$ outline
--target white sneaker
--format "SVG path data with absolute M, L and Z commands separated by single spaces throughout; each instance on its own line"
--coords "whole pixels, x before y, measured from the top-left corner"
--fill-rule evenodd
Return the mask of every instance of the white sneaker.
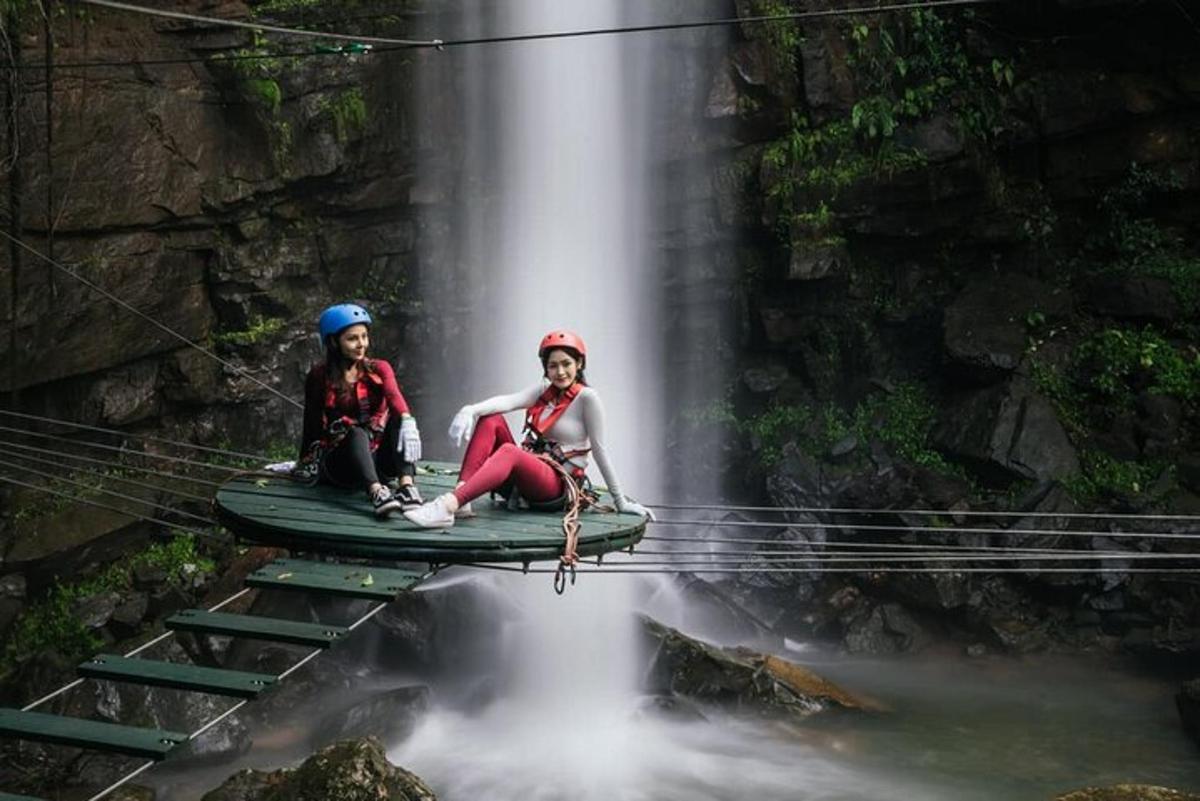
M 454 516 L 460 519 L 476 517 L 476 515 L 471 506 L 471 502 L 469 502 L 460 505 Z
M 404 512 L 404 517 L 421 528 L 450 528 L 454 522 L 454 514 L 450 512 L 443 498 L 439 496 L 433 500 L 425 503 L 413 509 Z

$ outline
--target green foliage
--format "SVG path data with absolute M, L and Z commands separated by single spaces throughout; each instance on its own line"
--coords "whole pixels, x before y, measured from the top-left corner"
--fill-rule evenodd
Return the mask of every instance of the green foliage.
M 276 80 L 272 78 L 256 78 L 247 78 L 244 83 L 247 94 L 272 116 L 278 113 L 282 99 L 282 89 Z
M 102 643 L 98 637 L 84 627 L 74 614 L 73 605 L 78 601 L 105 591 L 127 592 L 132 588 L 132 577 L 135 570 L 148 566 L 163 569 L 169 583 L 184 586 L 198 573 L 211 573 L 215 568 L 214 562 L 199 553 L 193 536 L 179 533 L 169 541 L 152 545 L 126 559 L 113 563 L 95 576 L 70 583 L 56 583 L 44 598 L 26 608 L 15 622 L 0 658 L 0 673 L 5 672 L 21 659 L 47 649 L 55 649 L 70 661 L 80 659 L 95 651 Z
M 1063 486 L 1079 504 L 1088 505 L 1114 500 L 1125 500 L 1141 497 L 1146 497 L 1151 484 L 1165 467 L 1160 463 L 1149 464 L 1133 461 L 1119 460 L 1099 451 L 1084 450 L 1081 456 L 1081 473 L 1064 481 Z
M 766 42 L 768 56 L 775 71 L 783 77 L 794 81 L 798 74 L 799 47 L 803 40 L 798 20 L 777 20 L 754 25 L 750 34 L 761 38 Z M 751 0 L 749 8 L 749 16 L 784 16 L 797 11 L 785 0 Z
M 335 135 L 338 142 L 344 143 L 356 135 L 362 132 L 367 122 L 367 106 L 361 88 L 353 87 L 336 95 L 328 101 L 325 107 L 333 118 Z
M 224 332 L 213 336 L 212 340 L 216 344 L 247 346 L 258 344 L 263 342 L 283 329 L 286 324 L 285 318 L 264 318 L 257 314 L 251 322 L 248 328 L 240 331 Z
M 943 109 L 954 111 L 965 134 L 979 141 L 989 141 L 999 129 L 1004 102 L 1016 79 L 1013 64 L 995 59 L 986 62 L 972 58 L 965 49 L 963 32 L 932 10 L 913 10 L 901 25 L 855 23 L 848 29 L 851 48 L 848 61 L 862 94 L 847 116 L 815 124 L 806 114 L 793 110 L 789 133 L 766 148 L 763 164 L 767 177 L 767 195 L 776 207 L 781 236 L 791 241 L 793 224 L 815 211 L 811 204 L 835 199 L 841 190 L 863 179 L 900 173 L 925 165 L 923 153 L 897 142 L 896 132 Z
M 1104 194 L 1098 206 L 1102 222 L 1097 228 L 1099 233 L 1088 242 L 1088 256 L 1094 272 L 1159 278 L 1168 281 L 1183 310 L 1192 315 L 1200 314 L 1200 257 L 1190 252 L 1180 237 L 1164 227 L 1150 215 L 1150 205 L 1157 195 L 1181 189 L 1181 178 L 1173 172 L 1154 171 L 1133 163 L 1124 179 Z
M 1184 401 L 1193 401 L 1200 398 L 1200 352 L 1195 345 L 1175 346 L 1147 326 L 1141 330 L 1114 328 L 1103 329 L 1082 342 L 1076 352 L 1077 364 L 1090 379 L 1090 389 L 1097 394 L 1121 401 L 1131 400 L 1134 389 L 1144 388 L 1159 394 L 1172 396 Z
M 880 441 L 895 455 L 914 464 L 957 473 L 929 444 L 930 433 L 936 420 L 936 410 L 926 390 L 916 383 L 901 383 L 888 393 L 878 393 L 863 400 L 849 413 L 832 403 L 819 406 L 808 404 L 779 404 L 770 406 L 766 411 L 746 419 L 738 419 L 731 402 L 727 399 L 684 413 L 684 420 L 693 425 L 725 425 L 750 438 L 761 467 L 769 467 L 780 461 L 784 445 L 790 442 L 818 458 L 827 455 L 831 447 L 849 435 L 854 435 L 861 443 Z
M 881 441 L 899 456 L 913 463 L 937 469 L 950 469 L 943 457 L 929 446 L 929 437 L 936 420 L 936 409 L 924 388 L 914 383 L 901 383 L 890 393 L 872 395 L 855 409 L 853 427 L 860 440 L 866 441 L 873 437 Z

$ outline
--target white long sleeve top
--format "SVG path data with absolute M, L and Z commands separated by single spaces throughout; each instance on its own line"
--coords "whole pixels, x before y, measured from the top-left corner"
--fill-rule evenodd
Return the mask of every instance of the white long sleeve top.
M 620 503 L 625 500 L 605 446 L 605 412 L 599 396 L 593 388 L 584 386 L 563 414 L 544 435 L 548 439 L 557 442 L 566 453 L 575 450 L 590 451 L 615 502 Z M 502 414 L 520 409 L 524 411 L 533 405 L 550 384 L 544 379 L 530 387 L 510 394 L 498 395 L 464 407 L 475 418 L 490 414 Z M 571 457 L 568 461 L 584 470 L 589 466 L 588 452 Z M 539 422 L 553 413 L 555 407 L 553 403 L 546 405 Z

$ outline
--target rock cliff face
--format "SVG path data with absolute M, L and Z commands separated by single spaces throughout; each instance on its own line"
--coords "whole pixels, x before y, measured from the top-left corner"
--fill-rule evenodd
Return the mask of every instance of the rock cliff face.
M 1200 511 L 1196 464 L 1197 196 L 1200 66 L 1193 31 L 1169 4 L 1147 10 L 1131 2 L 1072 3 L 1022 4 L 1022 13 L 944 11 L 739 27 L 661 39 L 670 65 L 655 76 L 679 102 L 655 127 L 653 248 L 665 292 L 662 326 L 677 347 L 668 368 L 680 401 L 669 447 L 673 498 L 727 476 L 728 491 L 796 505 L 978 506 L 1062 511 L 1096 505 Z M 437 337 L 419 302 L 441 270 L 449 201 L 477 190 L 458 181 L 463 131 L 453 82 L 415 94 L 432 51 L 327 52 L 307 41 L 266 43 L 252 33 L 98 10 L 53 19 L 52 82 L 40 68 L 19 71 L 19 155 L 5 179 L 19 179 L 20 233 L 30 245 L 293 399 L 316 350 L 309 323 L 329 298 L 361 297 L 384 322 L 375 348 L 396 362 L 407 393 L 419 401 L 424 388 L 404 357 Z M 15 306 L 15 350 L 0 340 L 0 388 L 17 389 L 23 409 L 66 419 L 254 449 L 295 438 L 299 417 L 288 403 L 27 253 L 8 249 L 0 308 Z M 402 38 L 437 30 L 463 12 L 456 4 L 304 3 L 192 0 L 181 9 Z M 863 613 L 863 629 L 908 642 L 902 609 Z M 25 66 L 47 57 L 40 19 L 26 16 L 18 40 Z M 771 14 L 791 7 L 777 0 L 741 0 L 705 9 L 715 16 Z M 1123 612 L 1120 634 L 1146 630 L 1144 605 Z M 2 553 L 27 549 L 30 537 L 3 530 Z M 1114 589 L 1088 586 L 1074 600 Z M 683 107 L 694 124 L 671 125 Z

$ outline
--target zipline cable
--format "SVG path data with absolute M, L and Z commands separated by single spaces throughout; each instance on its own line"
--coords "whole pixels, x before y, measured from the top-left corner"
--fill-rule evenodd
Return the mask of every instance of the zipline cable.
M 1155 532 L 1116 532 L 1097 530 L 1018 529 L 944 526 L 918 526 L 875 524 L 790 522 L 771 523 L 755 521 L 738 522 L 732 521 L 715 522 L 696 520 L 656 520 L 648 524 L 657 526 L 686 525 L 702 528 L 713 527 L 787 529 L 797 529 L 910 532 L 958 534 L 988 534 L 1018 536 L 1115 537 L 1133 537 L 1149 539 L 1191 539 L 1200 540 L 1200 533 L 1195 532 L 1177 533 Z
M 114 435 L 115 436 L 165 444 L 221 455 L 267 462 L 272 460 L 267 456 L 200 445 L 178 440 L 133 433 L 120 430 L 75 422 L 67 420 L 4 409 L 0 409 L 0 415 L 49 423 L 62 426 Z
M 153 16 L 201 23 L 211 25 L 247 29 L 258 32 L 269 32 L 304 37 L 309 37 L 359 43 L 393 45 L 408 48 L 438 48 L 442 43 L 438 40 L 417 40 L 386 37 L 375 37 L 308 30 L 233 19 L 206 16 L 154 8 L 111 0 L 79 0 L 85 4 Z
M 1179 515 L 1114 513 L 991 511 L 985 510 L 952 510 L 832 507 L 796 507 L 728 505 L 670 504 L 646 504 L 647 508 L 666 510 L 738 512 L 843 514 L 870 514 L 889 515 L 904 514 L 934 516 L 970 516 L 1032 518 L 1060 518 L 1149 519 L 1200 522 L 1200 515 Z
M 15 449 L 59 456 L 61 458 L 118 468 L 123 470 L 158 476 L 181 482 L 200 484 L 215 488 L 222 486 L 220 483 L 186 475 L 165 472 L 129 464 L 120 460 L 110 460 L 98 459 L 72 454 L 62 451 L 38 447 L 0 440 L 0 451 L 7 449 Z M 63 464 L 67 469 L 78 469 L 71 465 Z M 140 455 L 135 452 L 127 452 L 136 455 Z M 16 456 L 20 454 L 10 454 Z M 170 492 L 174 490 L 164 490 Z
M 200 461 L 186 458 L 133 450 L 127 448 L 88 441 L 0 425 L 0 430 L 25 436 L 72 444 L 80 446 L 139 456 L 144 458 L 190 465 L 230 473 L 246 473 L 246 468 Z
M 0 466 L 4 466 L 30 473 L 85 489 L 89 492 L 96 492 L 189 518 L 216 527 L 220 524 L 213 519 L 130 495 L 101 487 L 92 486 L 84 482 L 78 481 L 43 471 L 24 465 L 0 459 Z
M 926 2 L 914 2 L 808 11 L 785 14 L 727 18 L 679 23 L 671 23 L 472 38 L 451 40 L 396 40 L 407 44 L 384 45 L 361 51 L 363 55 L 423 49 L 441 50 L 457 47 L 649 32 L 765 24 L 820 18 L 844 17 L 900 11 L 990 5 L 1003 0 L 930 0 Z M 267 59 L 358 55 L 338 50 L 304 50 L 300 51 L 279 51 L 224 56 L 112 61 L 60 62 L 52 65 L 54 69 L 169 65 Z M 312 38 L 338 39 L 367 44 L 372 41 L 372 37 L 324 32 L 201 16 L 198 20 L 208 24 L 265 30 Z M 121 9 L 139 13 L 162 15 L 157 9 L 120 3 Z M 47 64 L 21 65 L 24 69 L 45 69 Z M 117 7 L 115 3 L 83 0 L 98 5 Z
M 405 40 L 317 31 L 161 10 L 112 0 L 81 0 L 88 4 L 149 15 L 194 21 L 212 25 L 242 28 L 306 37 L 330 39 L 363 43 L 389 45 L 391 49 L 442 49 L 461 46 L 523 42 L 596 36 L 757 24 L 913 10 L 986 5 L 995 3 L 1001 0 L 933 0 L 794 12 L 783 14 L 750 16 L 686 22 L 625 26 L 459 39 Z
M 751 567 L 760 562 L 768 566 L 781 565 L 825 564 L 896 564 L 950 562 L 1058 562 L 1122 560 L 1141 561 L 1186 561 L 1200 559 L 1200 554 L 1147 553 L 1143 552 L 1106 552 L 1058 555 L 1050 553 L 1036 554 L 929 554 L 880 556 L 835 554 L 778 557 L 758 560 L 740 558 L 732 559 L 696 559 L 692 558 L 675 560 L 650 559 L 646 560 L 639 559 L 636 552 L 627 559 L 613 562 L 623 567 L 634 566 L 720 566 L 724 564 Z
M 114 512 L 141 521 L 159 525 L 171 530 L 179 531 L 203 538 L 216 540 L 222 542 L 229 542 L 230 538 L 158 518 L 152 517 L 78 496 L 76 493 L 70 493 L 33 484 L 0 474 L 0 481 L 57 496 L 71 498 L 74 502 L 81 503 Z
M 947 545 L 915 546 L 913 550 L 893 550 L 889 543 L 856 543 L 876 550 L 829 550 L 799 551 L 795 549 L 779 551 L 769 550 L 729 550 L 711 551 L 689 550 L 660 550 L 636 548 L 634 556 L 706 557 L 725 559 L 736 557 L 753 557 L 771 561 L 776 557 L 789 557 L 806 556 L 819 558 L 829 555 L 887 556 L 975 554 L 1066 554 L 1088 555 L 1098 553 L 1125 554 L 1132 551 L 1102 551 L 1083 549 L 1032 548 L 1016 548 L 1000 546 L 951 546 Z M 1178 552 L 1184 555 L 1191 554 L 1200 555 L 1195 552 Z
M 213 359 L 225 367 L 244 377 L 297 408 L 302 409 L 303 405 L 257 378 L 244 369 L 230 362 L 138 309 L 131 304 L 25 243 L 20 239 L 0 229 L 0 234 L 17 246 L 71 277 L 183 343 Z
M 751 568 L 740 567 L 724 568 L 706 568 L 683 570 L 648 568 L 598 567 L 593 569 L 579 568 L 576 573 L 591 575 L 625 575 L 726 574 L 760 573 L 765 574 L 875 574 L 879 573 L 950 574 L 1013 574 L 1038 575 L 1043 573 L 1084 575 L 1097 574 L 1131 574 L 1200 575 L 1200 568 L 1108 568 L 1104 567 L 1086 568 L 980 568 L 966 567 L 920 568 L 911 567 L 897 568 L 882 567 L 878 568 L 857 567 L 851 568 Z M 463 563 L 464 566 L 509 572 L 528 573 L 557 573 L 557 568 L 528 568 L 479 563 Z
M 158 485 L 154 485 L 91 468 L 66 464 L 62 462 L 44 458 L 24 453 L 9 453 L 9 457 L 30 461 L 63 469 L 67 475 L 87 474 L 108 481 L 114 481 L 173 495 L 206 504 L 211 502 L 211 497 L 204 497 L 180 490 L 174 490 Z M 57 480 L 63 480 L 58 476 L 42 473 Z

